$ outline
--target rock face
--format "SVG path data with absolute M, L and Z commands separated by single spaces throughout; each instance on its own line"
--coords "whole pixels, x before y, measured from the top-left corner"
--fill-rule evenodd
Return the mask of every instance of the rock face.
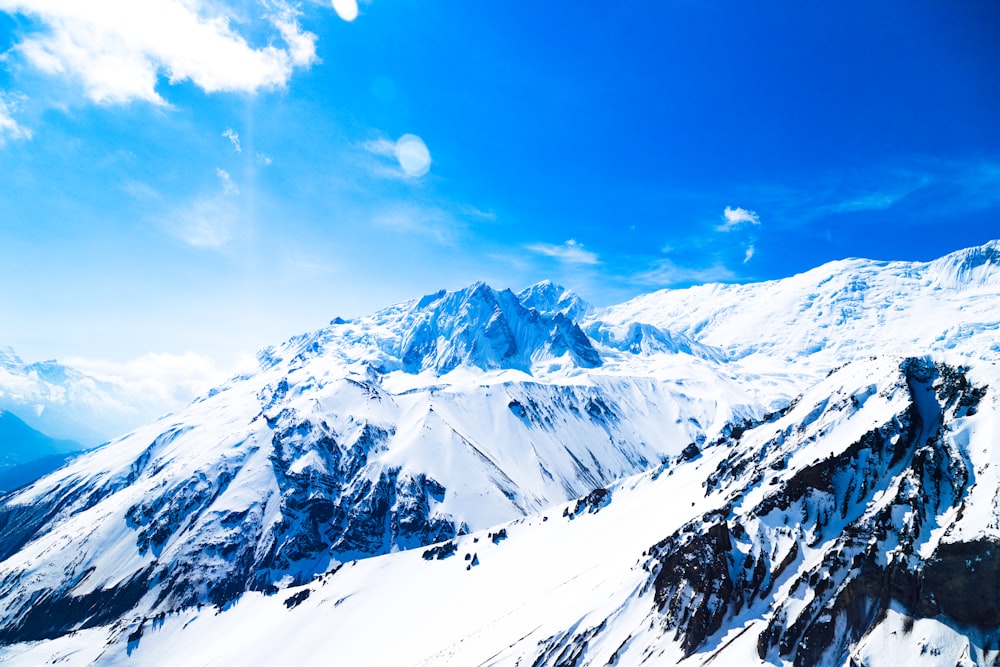
M 976 629 L 1000 641 L 999 555 L 997 536 L 979 535 L 964 540 L 958 528 L 967 505 L 974 475 L 970 454 L 948 435 L 976 413 L 987 388 L 970 382 L 963 369 L 919 359 L 908 359 L 887 380 L 856 391 L 835 391 L 812 406 L 799 404 L 771 424 L 761 423 L 730 444 L 732 451 L 704 481 L 705 493 L 719 496 L 718 508 L 699 516 L 651 548 L 646 564 L 655 601 L 654 622 L 673 635 L 687 657 L 701 651 L 738 619 L 761 617 L 755 646 L 761 661 L 788 661 L 797 666 L 847 664 L 857 643 L 883 621 L 890 609 L 900 610 L 912 619 L 935 618 Z M 853 430 L 845 425 L 869 403 L 882 399 L 891 407 L 846 446 L 788 473 L 789 460 L 807 448 L 821 453 L 823 440 Z M 762 441 L 760 433 L 769 429 L 774 436 Z M 948 516 L 953 524 L 940 524 Z

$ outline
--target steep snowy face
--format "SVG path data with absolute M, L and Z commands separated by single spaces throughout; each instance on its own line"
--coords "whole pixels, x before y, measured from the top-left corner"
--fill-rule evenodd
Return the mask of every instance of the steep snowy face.
M 649 468 L 722 432 L 730 420 L 759 417 L 763 412 L 709 363 L 682 350 L 699 347 L 647 326 L 613 354 L 637 354 L 659 344 L 677 364 L 670 378 L 594 373 L 602 358 L 584 331 L 557 308 L 575 299 L 552 285 L 538 286 L 528 295 L 547 312 L 523 305 L 514 294 L 478 283 L 458 292 L 440 292 L 352 321 L 335 320 L 330 326 L 260 353 L 261 370 L 226 383 L 175 414 L 146 425 L 1 501 L 0 517 L 0 639 L 48 637 L 132 611 L 152 614 L 202 603 L 223 604 L 250 590 L 269 592 L 306 581 L 338 563 L 419 547 L 540 510 Z
M 332 652 L 349 664 L 597 666 L 611 664 L 814 665 L 897 664 L 900 655 L 919 665 L 993 664 L 1000 638 L 1000 512 L 995 501 L 1000 483 L 1000 448 L 996 439 L 1000 370 L 990 364 L 970 369 L 930 359 L 881 358 L 854 363 L 829 376 L 783 411 L 734 430 L 729 437 L 674 455 L 650 472 L 589 493 L 574 502 L 482 532 L 457 536 L 432 547 L 359 561 L 275 596 L 250 593 L 222 612 L 189 610 L 97 629 L 51 643 L 8 648 L 13 664 L 36 664 L 71 653 L 83 662 L 93 655 L 112 665 L 129 659 L 153 666 L 204 660 L 207 654 L 237 664 L 270 664 L 279 659 L 317 665 Z M 393 628 L 392 642 L 383 641 L 386 626 Z
M 454 292 L 443 291 L 385 309 L 372 316 L 349 321 L 334 320 L 329 327 L 309 335 L 294 338 L 278 349 L 270 348 L 259 355 L 264 366 L 291 360 L 301 363 L 318 356 L 336 357 L 345 362 L 362 365 L 379 374 L 399 370 L 411 374 L 426 372 L 441 375 L 463 366 L 483 370 L 510 369 L 543 374 L 552 366 L 573 369 L 590 369 L 601 365 L 600 355 L 580 328 L 562 312 L 542 312 L 522 304 L 510 290 L 496 291 L 481 282 Z
M 928 267 L 928 274 L 932 282 L 943 289 L 962 290 L 973 290 L 980 289 L 995 293 L 1000 286 L 1000 240 L 994 240 L 982 246 L 961 250 L 934 261 Z
M 594 308 L 571 291 L 546 279 L 517 293 L 518 300 L 525 308 L 534 309 L 544 315 L 552 315 L 561 314 L 572 321 L 578 322 Z
M 642 561 L 653 606 L 637 623 L 607 632 L 606 651 L 616 646 L 623 665 L 662 651 L 670 662 L 696 655 L 726 664 L 750 661 L 798 666 L 895 663 L 878 643 L 914 643 L 910 630 L 919 618 L 941 628 L 935 633 L 956 642 L 941 660 L 932 651 L 920 664 L 955 664 L 956 644 L 976 664 L 996 659 L 1000 628 L 997 576 L 1000 572 L 1000 513 L 996 505 L 998 474 L 991 467 L 1000 455 L 993 435 L 998 415 L 996 393 L 963 368 L 923 359 L 906 359 L 901 363 L 884 360 L 847 367 L 805 394 L 786 413 L 748 430 L 725 446 L 728 456 L 706 456 L 702 485 L 709 508 L 654 545 Z M 551 638 L 549 651 L 533 664 L 555 665 L 560 652 L 590 650 L 613 621 L 610 617 L 594 626 Z M 986 373 L 990 383 L 998 380 L 995 366 Z M 889 636 L 900 629 L 909 639 Z M 615 644 L 616 636 L 626 635 L 625 644 Z
M 529 371 L 534 362 L 568 356 L 577 367 L 592 368 L 601 364 L 600 357 L 586 336 L 573 321 L 560 312 L 549 314 L 526 308 L 510 290 L 498 292 L 480 282 L 466 289 L 453 293 L 442 292 L 422 298 L 409 313 L 401 343 L 400 356 L 404 371 L 411 372 L 433 370 L 439 373 L 447 372 L 461 365 L 469 365 L 484 369 L 513 368 Z
M 152 409 L 118 385 L 91 377 L 73 368 L 51 361 L 27 364 L 10 347 L 0 348 L 0 409 L 10 410 L 32 427 L 52 437 L 73 439 L 85 445 L 97 445 L 161 413 L 162 405 Z
M 591 315 L 594 320 L 621 327 L 637 321 L 651 324 L 706 345 L 721 348 L 735 364 L 734 370 L 755 372 L 777 361 L 791 368 L 814 369 L 819 375 L 850 360 L 881 353 L 922 354 L 933 351 L 960 353 L 974 359 L 1000 360 L 1000 312 L 995 306 L 1000 295 L 1000 241 L 961 251 L 931 262 L 880 262 L 856 259 L 833 262 L 788 279 L 745 285 L 705 285 L 683 290 L 667 290 L 645 295 Z

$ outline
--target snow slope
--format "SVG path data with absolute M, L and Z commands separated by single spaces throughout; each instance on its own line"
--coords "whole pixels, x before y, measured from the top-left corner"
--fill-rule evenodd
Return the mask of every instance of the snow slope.
M 788 411 L 689 457 L 680 457 L 578 500 L 491 529 L 461 536 L 432 547 L 349 562 L 303 585 L 272 595 L 252 592 L 224 610 L 190 608 L 87 630 L 44 643 L 15 645 L 3 650 L 4 664 L 130 664 L 569 665 L 691 664 L 696 665 L 884 665 L 905 663 L 926 665 L 989 664 L 998 657 L 1000 534 L 996 503 L 1000 450 L 995 434 L 1000 369 L 988 363 L 969 370 L 935 360 L 888 357 L 851 364 L 802 395 Z
M 962 250 L 930 262 L 893 262 L 852 259 L 832 262 L 788 279 L 741 285 L 708 284 L 687 289 L 654 292 L 589 315 L 582 325 L 586 329 L 591 321 L 621 328 L 642 322 L 721 350 L 730 361 L 728 371 L 742 383 L 752 386 L 756 377 L 771 375 L 777 368 L 783 368 L 788 382 L 775 384 L 773 390 L 756 394 L 765 403 L 778 407 L 773 398 L 782 394 L 789 398 L 830 370 L 852 360 L 883 353 L 918 355 L 934 352 L 951 352 L 974 359 L 999 360 L 1000 352 L 1000 240 L 983 246 Z
M 994 243 L 927 263 L 840 261 L 781 282 L 660 292 L 599 312 L 550 282 L 513 294 L 478 283 L 458 292 L 440 292 L 292 339 L 259 355 L 260 370 L 224 384 L 177 413 L 146 425 L 0 501 L 0 645 L 0 660 L 162 664 L 260 663 L 319 660 L 331 650 L 347 664 L 672 664 L 683 659 L 720 664 L 883 664 L 902 643 L 900 629 L 921 628 L 927 664 L 949 664 L 956 641 L 977 662 L 996 658 L 999 591 L 976 584 L 1000 580 L 996 463 L 997 247 Z
M 330 327 L 260 353 L 261 370 L 223 385 L 179 412 L 146 425 L 4 499 L 0 511 L 0 640 L 52 637 L 80 625 L 98 624 L 125 612 L 149 615 L 198 604 L 227 604 L 248 590 L 272 591 L 306 581 L 340 562 L 422 546 L 538 511 L 649 468 L 723 432 L 734 418 L 755 418 L 761 414 L 740 389 L 701 359 L 682 352 L 670 352 L 683 377 L 667 380 L 599 373 L 600 355 L 583 331 L 564 315 L 525 308 L 514 294 L 477 284 L 459 292 L 434 294 L 352 322 L 335 321 Z

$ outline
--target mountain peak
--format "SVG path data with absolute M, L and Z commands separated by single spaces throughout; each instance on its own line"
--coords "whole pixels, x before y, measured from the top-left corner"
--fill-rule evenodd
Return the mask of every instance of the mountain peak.
M 509 289 L 497 291 L 480 280 L 465 288 L 454 292 L 442 290 L 419 300 L 413 307 L 403 332 L 399 355 L 405 371 L 413 373 L 431 369 L 443 374 L 463 364 L 486 369 L 511 368 L 529 372 L 533 362 L 546 358 L 561 357 L 568 352 L 575 365 L 592 368 L 600 363 L 600 358 L 583 332 L 557 305 L 561 303 L 569 311 L 581 308 L 572 292 L 553 285 L 545 292 L 531 293 L 537 298 L 526 303 Z M 542 310 L 531 304 L 543 305 Z
M 1000 287 L 1000 240 L 992 240 L 983 245 L 956 251 L 930 263 L 929 268 L 932 282 L 942 287 L 956 289 L 972 287 Z
M 7 367 L 20 367 L 24 365 L 24 363 L 21 358 L 17 355 L 13 348 L 9 346 L 0 346 L 0 366 Z
M 541 314 L 548 315 L 560 314 L 573 321 L 580 321 L 592 308 L 589 304 L 572 291 L 547 279 L 529 286 L 517 293 L 517 298 L 525 308 L 533 308 Z

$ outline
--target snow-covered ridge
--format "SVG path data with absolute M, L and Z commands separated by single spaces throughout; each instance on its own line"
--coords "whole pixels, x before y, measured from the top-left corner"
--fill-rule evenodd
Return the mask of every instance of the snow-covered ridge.
M 957 353 L 976 359 L 1000 360 L 1000 310 L 995 306 L 1000 296 L 1000 241 L 993 241 L 983 246 L 962 250 L 930 262 L 890 262 L 855 259 L 832 262 L 790 278 L 746 285 L 704 285 L 685 289 L 654 292 L 591 314 L 589 319 L 619 326 L 641 321 L 725 351 L 735 368 L 752 372 L 760 365 L 776 360 L 807 372 L 814 368 L 816 379 L 828 370 L 849 361 L 884 352 L 919 355 L 934 351 Z
M 659 349 L 687 369 L 679 380 L 601 372 L 601 358 L 583 330 L 560 311 L 550 315 L 522 305 L 515 294 L 477 283 L 462 291 L 437 293 L 351 321 L 340 321 L 261 353 L 261 370 L 221 385 L 184 409 L 134 431 L 7 498 L 0 507 L 0 637 L 43 638 L 135 609 L 150 615 L 201 604 L 227 604 L 249 590 L 271 592 L 305 581 L 343 562 L 417 547 L 538 511 L 650 468 L 718 435 L 732 419 L 757 418 L 763 411 L 703 360 L 678 349 Z M 98 601 L 106 614 L 94 620 L 72 600 Z
M 468 644 L 448 628 L 405 630 L 390 644 L 435 664 L 478 664 L 493 654 L 498 664 L 635 664 L 661 653 L 669 663 L 699 652 L 808 665 L 827 652 L 859 651 L 867 617 L 900 614 L 929 623 L 934 612 L 954 616 L 953 602 L 902 599 L 891 590 L 867 595 L 894 562 L 904 583 L 955 559 L 949 549 L 991 549 L 996 533 L 994 440 L 998 291 L 993 285 L 995 243 L 926 264 L 845 260 L 778 282 L 661 292 L 597 312 L 560 287 L 545 282 L 516 294 L 479 284 L 398 304 L 367 317 L 341 321 L 261 352 L 259 370 L 223 384 L 177 413 L 148 424 L 0 501 L 0 643 L 59 638 L 72 629 L 94 628 L 113 645 L 104 659 L 137 648 L 153 663 L 191 637 L 224 636 L 230 620 L 189 624 L 199 604 L 228 608 L 219 618 L 249 620 L 239 609 L 249 608 L 281 629 L 290 607 L 307 634 L 333 623 L 353 636 L 336 635 L 345 655 L 361 656 L 365 624 L 389 590 L 476 611 L 455 624 L 484 640 Z M 161 635 L 140 631 L 144 619 L 176 618 Z M 850 628 L 848 643 L 830 648 L 830 628 Z M 836 560 L 836 580 L 826 584 L 821 571 Z M 387 644 L 384 659 L 355 663 L 397 664 Z M 542 552 L 537 573 L 517 580 Z M 311 609 L 323 620 L 305 621 L 299 609 Z M 863 598 L 865 613 L 846 608 Z M 966 631 L 945 622 L 943 633 Z M 277 659 L 262 649 L 257 661 Z
M 998 656 L 1000 614 L 995 587 L 1000 566 L 1000 522 L 994 498 L 1000 485 L 1000 450 L 995 438 L 1000 368 L 983 362 L 969 369 L 932 358 L 885 357 L 851 363 L 801 395 L 788 409 L 698 451 L 673 458 L 647 472 L 527 517 L 420 549 L 352 562 L 280 594 L 251 593 L 223 611 L 188 608 L 96 627 L 48 642 L 8 647 L 4 655 L 10 664 L 37 664 L 60 657 L 72 664 L 202 664 L 213 660 L 241 664 L 323 664 L 333 653 L 346 664 L 587 666 L 657 664 L 738 665 L 891 665 L 901 656 L 916 665 L 991 664 Z

